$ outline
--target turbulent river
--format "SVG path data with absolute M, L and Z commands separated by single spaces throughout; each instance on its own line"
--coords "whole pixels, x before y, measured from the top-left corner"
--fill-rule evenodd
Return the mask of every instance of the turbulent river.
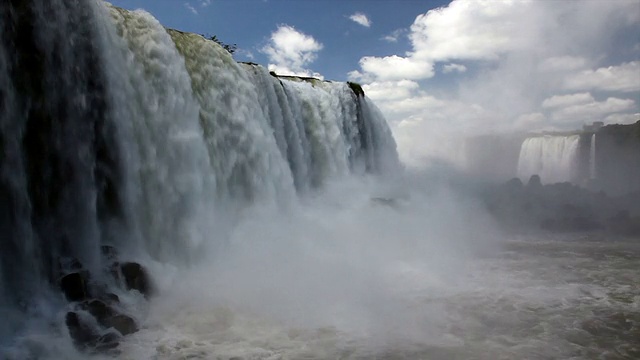
M 639 272 L 640 242 L 583 236 L 552 237 L 537 236 L 533 237 L 515 237 L 500 244 L 500 250 L 494 254 L 468 261 L 452 275 L 435 274 L 424 268 L 399 263 L 392 275 L 397 297 L 393 309 L 372 314 L 377 338 L 367 338 L 365 334 L 351 333 L 332 326 L 312 328 L 288 326 L 227 307 L 204 309 L 182 309 L 176 304 L 159 305 L 151 311 L 161 313 L 164 320 L 135 335 L 123 348 L 123 358 L 214 359 L 429 359 L 636 359 L 640 357 L 640 279 Z M 329 306 L 333 298 L 327 297 L 323 306 Z M 370 299 L 363 306 L 368 306 L 377 299 Z

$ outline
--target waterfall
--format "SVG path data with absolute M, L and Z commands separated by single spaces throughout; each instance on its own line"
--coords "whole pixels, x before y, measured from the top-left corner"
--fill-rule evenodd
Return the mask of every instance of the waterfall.
M 399 168 L 395 144 L 384 117 L 368 99 L 344 83 L 273 76 L 261 66 L 236 63 L 226 50 L 199 35 L 164 29 L 153 16 L 143 11 L 126 11 L 95 0 L 7 0 L 0 5 L 0 232 L 0 314 L 25 313 L 40 299 L 55 299 L 57 278 L 69 259 L 77 259 L 89 270 L 101 268 L 100 245 L 110 244 L 126 250 L 129 257 L 180 265 L 197 259 L 201 249 L 224 239 L 219 218 L 231 218 L 234 211 L 258 202 L 281 206 L 320 189 L 328 180 L 357 175 L 390 173 Z M 8 318 L 0 328 L 0 338 L 9 339 L 22 320 Z
M 544 135 L 526 138 L 522 144 L 518 161 L 517 175 L 524 181 L 528 180 L 530 176 L 535 174 L 539 175 L 543 183 L 550 183 L 572 181 L 574 174 L 576 165 L 579 141 L 579 135 L 561 136 Z
M 591 180 L 596 179 L 597 175 L 596 168 L 596 134 L 594 133 L 591 137 L 590 147 L 589 158 L 589 176 Z

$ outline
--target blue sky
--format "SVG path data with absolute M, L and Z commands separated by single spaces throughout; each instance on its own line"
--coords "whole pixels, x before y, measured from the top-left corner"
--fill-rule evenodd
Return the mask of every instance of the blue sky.
M 583 124 L 598 121 L 609 123 L 631 123 L 640 119 L 640 0 L 455 0 L 451 1 L 403 0 L 112 0 L 112 4 L 129 9 L 141 8 L 151 13 L 165 26 L 191 32 L 216 35 L 224 42 L 237 44 L 239 49 L 234 57 L 240 61 L 253 61 L 282 74 L 312 75 L 331 80 L 360 82 L 368 95 L 385 114 L 394 133 L 403 160 L 408 163 L 423 161 L 425 157 L 449 156 L 457 151 L 461 136 L 487 132 L 502 132 L 579 129 Z

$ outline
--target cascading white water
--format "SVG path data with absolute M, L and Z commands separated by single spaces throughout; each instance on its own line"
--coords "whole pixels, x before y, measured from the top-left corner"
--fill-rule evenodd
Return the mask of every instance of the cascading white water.
M 539 175 L 543 183 L 550 183 L 572 181 L 575 170 L 577 158 L 580 135 L 562 136 L 545 135 L 526 138 L 522 144 L 518 162 L 517 175 L 522 181 L 527 181 L 531 175 L 535 174 Z
M 191 266 L 229 239 L 224 229 L 231 227 L 249 206 L 262 205 L 284 210 L 300 196 L 313 193 L 331 180 L 369 173 L 381 173 L 399 167 L 393 138 L 380 112 L 347 84 L 274 77 L 261 66 L 237 63 L 223 48 L 199 35 L 167 30 L 145 11 L 128 12 L 97 0 L 2 2 L 0 11 L 0 33 L 0 228 L 6 236 L 0 241 L 0 313 L 10 320 L 0 327 L 0 335 L 8 340 L 23 324 L 11 314 L 22 314 L 44 298 L 47 307 L 61 309 L 58 290 L 58 281 L 76 259 L 101 282 L 105 261 L 100 254 L 101 245 L 113 245 L 121 250 L 123 260 L 135 259 L 150 266 Z
M 590 145 L 589 158 L 589 174 L 591 180 L 596 179 L 597 175 L 596 162 L 596 134 L 594 133 L 591 137 Z

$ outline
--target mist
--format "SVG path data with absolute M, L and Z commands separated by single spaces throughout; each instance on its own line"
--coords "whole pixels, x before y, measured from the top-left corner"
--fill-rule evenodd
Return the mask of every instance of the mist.
M 224 245 L 187 268 L 177 269 L 171 276 L 162 268 L 162 297 L 153 302 L 149 315 L 150 325 L 172 324 L 179 333 L 170 336 L 208 336 L 244 343 L 249 353 L 253 345 L 251 336 L 267 336 L 261 342 L 285 336 L 292 342 L 310 341 L 309 350 L 316 357 L 324 357 L 312 351 L 340 352 L 357 350 L 362 355 L 404 345 L 423 346 L 441 341 L 442 327 L 447 325 L 440 308 L 422 306 L 416 299 L 416 294 L 436 294 L 455 284 L 464 287 L 469 278 L 465 264 L 480 256 L 494 252 L 500 240 L 500 232 L 479 201 L 463 194 L 440 175 L 436 178 L 425 173 L 400 176 L 391 182 L 373 178 L 357 178 L 333 183 L 316 196 L 305 198 L 283 210 L 258 205 L 243 211 L 227 239 L 220 239 Z M 326 331 L 327 339 L 315 339 L 318 331 Z M 291 332 L 299 332 L 300 339 L 291 336 Z M 323 341 L 338 342 L 326 345 Z M 254 334 L 266 331 L 270 334 Z

